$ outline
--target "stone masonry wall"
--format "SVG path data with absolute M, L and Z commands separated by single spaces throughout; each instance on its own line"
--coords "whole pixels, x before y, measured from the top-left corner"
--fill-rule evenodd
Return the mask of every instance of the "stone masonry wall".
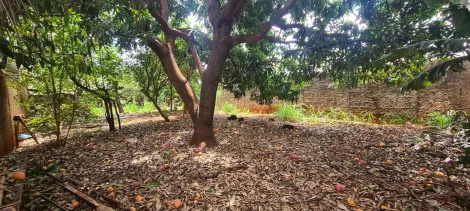
M 470 114 L 470 63 L 465 63 L 466 70 L 459 73 L 450 72 L 442 79 L 428 88 L 417 91 L 408 92 L 402 95 L 397 94 L 397 87 L 388 87 L 382 84 L 374 84 L 366 85 L 351 89 L 338 89 L 330 87 L 330 83 L 326 81 L 314 81 L 312 86 L 305 88 L 299 102 L 310 106 L 317 110 L 327 110 L 332 107 L 356 113 L 365 112 L 372 112 L 376 115 L 380 116 L 388 114 L 405 114 L 410 116 L 422 116 L 432 111 L 444 112 L 450 110 L 463 110 Z M 250 100 L 248 96 L 237 100 L 229 92 L 224 91 L 218 103 L 219 107 L 225 102 L 229 102 L 240 108 L 249 108 L 257 106 L 257 103 Z

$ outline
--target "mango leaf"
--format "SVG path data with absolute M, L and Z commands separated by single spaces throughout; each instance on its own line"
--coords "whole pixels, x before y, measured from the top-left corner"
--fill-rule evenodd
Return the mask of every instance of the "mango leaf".
M 153 180 L 152 183 L 151 183 L 145 188 L 150 189 L 157 187 L 159 187 L 161 185 L 159 181 L 155 180 Z

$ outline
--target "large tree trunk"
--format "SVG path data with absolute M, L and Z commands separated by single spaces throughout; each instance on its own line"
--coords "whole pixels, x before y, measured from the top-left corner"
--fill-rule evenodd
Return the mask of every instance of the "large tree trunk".
M 170 122 L 169 118 L 168 117 L 162 110 L 158 104 L 159 103 L 155 100 L 154 102 L 153 100 L 153 103 L 155 107 L 161 116 L 166 122 Z
M 0 70 L 0 157 L 9 154 L 13 150 L 14 146 L 14 134 L 11 115 L 10 113 L 9 98 L 8 90 L 4 73 Z
M 218 39 L 215 37 L 215 41 L 212 48 L 208 66 L 202 77 L 201 96 L 199 107 L 199 111 L 197 114 L 197 119 L 194 126 L 194 132 L 190 144 L 194 145 L 198 145 L 202 142 L 205 142 L 207 146 L 213 146 L 217 144 L 214 134 L 213 127 L 213 120 L 215 107 L 217 87 L 221 77 L 223 66 L 228 55 L 230 47 L 222 41 L 225 39 Z

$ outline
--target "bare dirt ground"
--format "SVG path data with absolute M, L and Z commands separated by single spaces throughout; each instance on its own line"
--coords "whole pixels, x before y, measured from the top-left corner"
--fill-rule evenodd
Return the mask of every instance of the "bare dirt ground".
M 293 130 L 281 128 L 281 122 L 269 120 L 268 116 L 247 117 L 244 122 L 227 120 L 221 116 L 215 118 L 216 138 L 220 143 L 217 147 L 208 149 L 200 156 L 195 152 L 196 148 L 185 144 L 192 134 L 192 125 L 189 119 L 174 118 L 170 124 L 152 118 L 127 124 L 118 132 L 94 132 L 70 139 L 66 147 L 49 149 L 44 145 L 26 147 L 4 159 L 11 170 L 26 170 L 25 190 L 21 210 L 59 210 L 43 199 L 31 197 L 32 193 L 39 192 L 69 210 L 73 201 L 77 200 L 82 203 L 76 210 L 92 210 L 89 205 L 66 192 L 44 174 L 53 173 L 81 191 L 99 199 L 107 195 L 107 188 L 112 186 L 116 191 L 109 196 L 119 202 L 117 210 L 128 210 L 131 206 L 141 210 L 174 210 L 173 200 L 182 200 L 181 210 L 379 210 L 470 210 L 470 188 L 469 169 L 455 167 L 443 161 L 448 157 L 454 158 L 462 152 L 454 146 L 450 136 L 434 131 L 429 142 L 417 137 L 430 131 L 385 125 L 346 124 L 328 125 L 300 126 Z M 344 185 L 344 191 L 334 190 L 337 184 Z M 136 203 L 134 198 L 139 195 L 143 197 L 143 202 Z M 9 179 L 7 186 L 17 183 Z M 7 200 L 13 193 L 7 191 Z M 48 170 L 42 171 L 41 166 L 46 166 Z M 61 168 L 66 169 L 63 174 L 59 172 Z M 291 158 L 294 153 L 298 159 Z M 114 205 L 102 201 L 109 206 Z

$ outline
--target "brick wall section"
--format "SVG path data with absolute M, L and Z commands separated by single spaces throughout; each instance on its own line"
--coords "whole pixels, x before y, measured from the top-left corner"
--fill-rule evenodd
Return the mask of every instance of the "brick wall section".
M 404 114 L 412 116 L 422 116 L 432 111 L 444 112 L 450 110 L 463 110 L 470 114 L 470 63 L 465 63 L 466 70 L 459 73 L 449 72 L 442 80 L 423 90 L 408 92 L 402 95 L 397 94 L 397 87 L 388 87 L 383 84 L 373 84 L 361 86 L 353 89 L 339 89 L 330 87 L 330 82 L 324 81 L 314 81 L 312 86 L 305 88 L 299 102 L 303 103 L 312 107 L 316 110 L 327 110 L 332 107 L 339 108 L 343 110 L 358 113 L 365 111 L 372 112 L 378 116 L 389 114 Z M 224 91 L 218 103 L 219 107 L 225 102 L 229 102 L 240 108 L 249 108 L 257 106 L 257 103 L 249 100 L 249 96 L 236 100 L 231 93 Z

